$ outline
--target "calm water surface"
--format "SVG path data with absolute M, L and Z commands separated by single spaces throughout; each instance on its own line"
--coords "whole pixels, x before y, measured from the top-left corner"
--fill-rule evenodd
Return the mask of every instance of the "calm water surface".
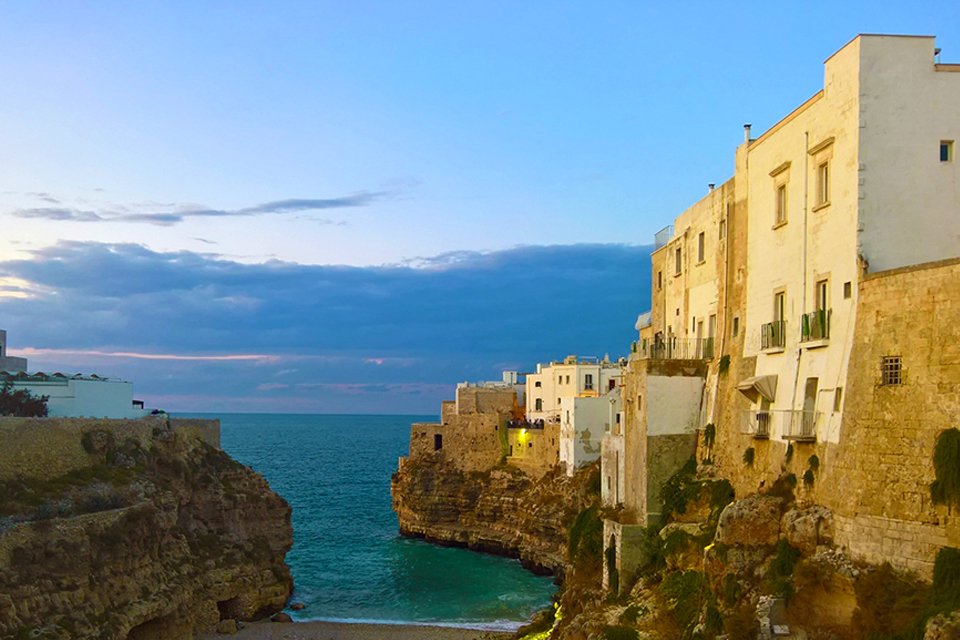
M 322 619 L 430 622 L 512 627 L 526 620 L 533 611 L 547 605 L 554 589 L 551 579 L 529 574 L 515 561 L 459 549 L 441 547 L 399 537 L 397 519 L 390 506 L 390 476 L 396 469 L 398 457 L 407 453 L 410 422 L 436 420 L 434 416 L 243 414 L 192 415 L 221 418 L 222 446 L 231 456 L 265 476 L 271 486 L 293 506 L 294 545 L 287 557 L 295 579 L 294 601 L 304 602 L 306 609 L 290 614 L 302 619 Z

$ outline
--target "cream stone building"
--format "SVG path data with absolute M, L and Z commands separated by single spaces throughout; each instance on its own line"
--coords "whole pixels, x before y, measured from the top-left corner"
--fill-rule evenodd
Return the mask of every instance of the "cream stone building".
M 937 548 L 960 545 L 960 521 L 947 508 L 931 503 L 929 487 L 935 476 L 930 456 L 937 433 L 960 424 L 960 359 L 954 327 L 960 325 L 950 292 L 960 287 L 960 170 L 955 147 L 960 131 L 960 65 L 938 63 L 933 37 L 860 35 L 825 60 L 823 88 L 755 140 L 746 125 L 744 142 L 736 151 L 734 177 L 695 204 L 658 235 L 653 257 L 651 315 L 638 322 L 639 337 L 624 379 L 624 433 L 612 433 L 603 443 L 604 502 L 624 507 L 618 520 L 605 522 L 605 543 L 614 546 L 620 575 L 631 570 L 633 529 L 657 514 L 651 484 L 695 447 L 678 439 L 672 462 L 650 452 L 656 413 L 678 395 L 654 391 L 650 381 L 687 377 L 701 380 L 699 412 L 690 418 L 697 394 L 691 385 L 684 408 L 669 411 L 679 435 L 699 431 L 698 455 L 731 481 L 741 497 L 787 474 L 808 479 L 797 488 L 803 500 L 829 506 L 836 520 L 836 542 L 853 556 L 929 575 Z M 716 444 L 701 437 L 711 424 Z M 668 376 L 661 363 L 674 362 Z
M 526 420 L 538 429 L 559 425 L 558 461 L 564 464 L 568 475 L 573 475 L 575 469 L 600 458 L 602 438 L 622 416 L 618 388 L 622 375 L 622 365 L 609 359 L 581 358 L 571 354 L 561 362 L 538 364 L 536 372 L 526 375 Z

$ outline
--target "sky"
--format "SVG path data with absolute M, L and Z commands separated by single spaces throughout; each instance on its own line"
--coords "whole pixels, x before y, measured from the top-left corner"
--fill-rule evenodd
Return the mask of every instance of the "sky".
M 672 2 L 356 2 L 0 2 L 0 327 L 10 330 L 10 352 L 29 357 L 32 369 L 94 372 L 131 379 L 148 405 L 183 411 L 434 412 L 458 381 L 497 378 L 502 367 L 523 369 L 568 355 L 626 354 L 637 314 L 649 307 L 649 247 L 654 233 L 733 172 L 733 153 L 748 122 L 757 136 L 822 87 L 823 61 L 858 33 L 936 34 L 944 63 L 960 61 L 960 3 L 845 2 L 767 3 Z

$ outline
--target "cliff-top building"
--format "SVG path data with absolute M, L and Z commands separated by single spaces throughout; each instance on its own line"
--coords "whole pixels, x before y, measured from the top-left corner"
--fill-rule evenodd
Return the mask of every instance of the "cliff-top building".
M 699 456 L 732 482 L 739 496 L 749 494 L 787 474 L 806 479 L 798 488 L 799 499 L 829 506 L 835 521 L 835 542 L 855 557 L 929 574 L 938 547 L 960 545 L 960 520 L 931 499 L 933 444 L 939 433 L 960 423 L 960 246 L 960 174 L 955 145 L 960 133 L 960 65 L 938 63 L 932 37 L 860 35 L 825 61 L 823 88 L 755 140 L 747 133 L 736 153 L 734 176 L 681 215 L 659 235 L 652 255 L 652 312 L 638 323 L 639 335 L 624 380 L 625 432 L 604 442 L 605 502 L 625 507 L 623 517 L 606 525 L 606 543 L 616 545 L 618 569 L 630 571 L 630 524 L 640 525 L 657 516 L 656 482 L 681 461 L 651 454 L 654 438 L 668 433 L 688 438 L 676 446 L 689 453 L 710 424 L 716 442 L 700 440 Z M 683 385 L 690 381 L 683 394 L 664 385 Z

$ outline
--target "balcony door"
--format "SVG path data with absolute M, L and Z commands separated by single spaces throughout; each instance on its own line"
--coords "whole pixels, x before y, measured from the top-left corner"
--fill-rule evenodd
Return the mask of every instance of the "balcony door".
M 814 433 L 814 428 L 818 390 L 818 378 L 812 377 L 806 380 L 803 409 L 802 422 L 802 437 L 808 437 Z

